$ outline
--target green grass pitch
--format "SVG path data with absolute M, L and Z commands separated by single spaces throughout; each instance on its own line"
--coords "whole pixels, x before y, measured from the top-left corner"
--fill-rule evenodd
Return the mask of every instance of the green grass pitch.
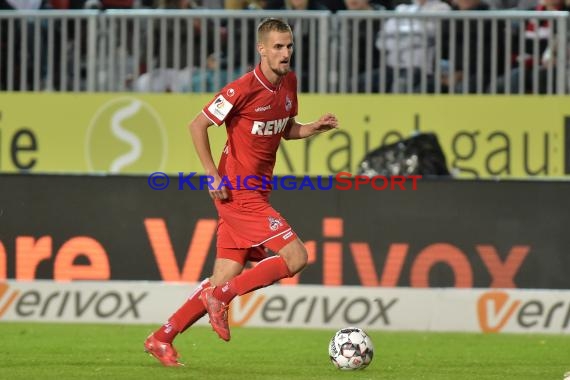
M 210 380 L 301 379 L 305 380 L 334 379 L 386 379 L 409 380 L 415 379 L 456 380 L 476 379 L 519 380 L 562 380 L 564 372 L 570 371 L 570 336 L 558 335 L 525 335 L 503 334 L 499 335 L 368 331 L 375 345 L 375 356 L 370 366 L 363 371 L 338 371 L 328 360 L 328 343 L 335 330 L 236 328 L 232 329 L 232 340 L 228 343 L 221 341 L 211 329 L 204 327 L 193 327 L 175 341 L 185 368 L 164 368 L 153 358 L 143 352 L 143 340 L 157 326 L 15 323 L 2 322 L 0 326 L 0 379 L 15 380 L 44 379 L 137 379 L 199 379 Z

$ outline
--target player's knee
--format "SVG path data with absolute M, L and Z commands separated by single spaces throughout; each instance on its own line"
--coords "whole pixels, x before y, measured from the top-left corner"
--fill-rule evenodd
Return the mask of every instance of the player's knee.
M 301 245 L 300 247 L 286 257 L 284 257 L 291 276 L 295 275 L 303 269 L 307 265 L 308 261 L 308 254 L 304 246 Z

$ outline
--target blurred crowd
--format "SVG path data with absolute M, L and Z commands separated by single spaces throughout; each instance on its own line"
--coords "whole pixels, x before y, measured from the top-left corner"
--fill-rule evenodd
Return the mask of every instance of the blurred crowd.
M 349 67 L 345 67 L 359 92 L 435 92 L 437 83 L 438 92 L 486 92 L 493 72 L 499 77 L 493 92 L 545 92 L 555 79 L 552 68 L 556 63 L 556 50 L 552 44 L 553 38 L 559 32 L 547 21 L 528 20 L 523 27 L 525 44 L 521 47 L 519 25 L 507 25 L 501 22 L 494 26 L 490 20 L 484 21 L 482 30 L 478 30 L 477 20 L 443 21 L 441 25 L 442 42 L 440 59 L 436 59 L 435 44 L 436 23 L 402 18 L 394 18 L 381 21 L 377 19 L 371 26 L 364 20 L 352 23 L 350 28 L 358 28 L 358 42 L 353 48 L 357 58 L 351 59 Z M 126 61 L 133 63 L 126 74 L 125 89 L 144 92 L 183 92 L 214 91 L 244 72 L 244 62 L 251 68 L 256 59 L 254 48 L 242 58 L 240 49 L 235 49 L 231 65 L 225 55 L 231 38 L 237 47 L 242 36 L 239 30 L 229 35 L 224 25 L 215 31 L 213 25 L 206 25 L 200 20 L 194 20 L 191 45 L 187 28 L 176 28 L 168 23 L 166 40 L 159 34 L 165 31 L 154 27 L 152 51 L 146 50 L 146 43 L 139 52 L 140 57 L 134 57 L 132 47 L 127 50 Z M 510 9 L 542 11 L 549 10 L 570 10 L 570 0 L 411 0 L 407 1 L 389 0 L 0 0 L 0 10 L 19 9 L 94 9 L 102 11 L 110 9 L 201 9 L 280 10 L 381 11 L 385 10 L 413 14 L 421 12 L 484 11 Z M 8 60 L 13 60 L 14 76 L 32 78 L 33 62 L 38 59 L 42 61 L 41 78 L 46 77 L 44 61 L 46 43 L 42 43 L 41 57 L 34 57 L 33 41 L 28 41 L 27 64 L 22 65 L 21 54 L 8 54 L 20 50 L 22 27 L 18 27 L 9 32 L 7 20 L 0 20 L 0 90 L 6 90 Z M 316 47 L 307 40 L 296 53 L 292 63 L 300 79 L 303 92 L 310 91 L 308 74 L 311 69 L 310 55 Z M 74 31 L 71 25 L 67 36 L 60 38 L 56 29 L 54 64 L 59 66 L 62 60 L 71 60 L 78 55 L 73 52 Z M 70 61 L 67 73 L 55 73 L 50 77 L 49 86 L 42 84 L 40 89 L 55 90 L 69 90 L 73 65 Z M 506 57 L 504 53 L 507 28 L 511 28 L 512 57 Z M 245 28 L 248 40 L 255 41 L 255 24 Z M 214 50 L 214 40 L 220 37 L 215 32 L 222 35 L 221 49 Z M 161 59 L 161 44 L 166 41 L 167 60 Z M 85 48 L 81 48 L 81 70 L 85 71 Z M 26 38 L 33 39 L 32 22 Z M 141 57 L 153 56 L 154 63 L 145 61 Z M 481 50 L 477 44 L 481 34 L 484 42 Z M 302 56 L 302 64 L 295 65 L 296 56 Z M 21 81 L 15 81 L 14 90 L 20 90 Z M 201 43 L 206 45 L 206 56 L 202 56 Z M 294 29 L 307 27 L 300 23 L 292 25 Z M 67 38 L 70 46 L 61 46 L 61 41 Z M 10 47 L 8 41 L 10 35 L 16 43 Z M 534 58 L 537 42 L 539 59 Z M 133 44 L 118 39 L 117 44 Z M 309 37 L 303 28 L 302 39 Z M 41 37 L 44 42 L 47 34 L 42 32 Z M 63 81 L 61 76 L 69 76 L 69 80 Z M 450 40 L 455 42 L 454 48 L 449 45 Z M 507 60 L 511 69 L 506 72 Z M 170 54 L 176 48 L 179 54 Z M 107 72 L 115 69 L 107 66 Z
M 310 0 L 306 1 L 294 0 L 0 0 L 0 9 L 82 9 L 142 9 L 178 8 L 239 9 L 305 9 L 328 10 L 335 12 L 339 10 L 362 9 L 382 9 L 393 10 L 402 5 L 413 5 L 417 1 L 409 0 L 372 0 L 368 1 L 344 0 Z M 484 3 L 487 3 L 490 9 L 508 9 L 531 10 L 539 6 L 540 0 L 489 0 Z M 449 5 L 454 7 L 454 0 L 440 0 Z

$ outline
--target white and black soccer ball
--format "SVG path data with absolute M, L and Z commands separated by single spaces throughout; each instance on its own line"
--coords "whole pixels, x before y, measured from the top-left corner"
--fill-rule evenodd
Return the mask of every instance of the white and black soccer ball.
M 369 336 L 361 329 L 357 327 L 347 327 L 338 331 L 332 338 L 329 344 L 329 356 L 331 361 L 338 369 L 349 370 L 363 369 L 367 367 L 372 360 L 374 352 L 374 346 Z

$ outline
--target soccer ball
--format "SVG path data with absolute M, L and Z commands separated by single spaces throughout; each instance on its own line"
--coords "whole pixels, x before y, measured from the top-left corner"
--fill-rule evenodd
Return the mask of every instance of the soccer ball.
M 346 327 L 336 332 L 329 344 L 329 356 L 331 361 L 338 369 L 349 370 L 363 369 L 367 367 L 372 360 L 374 352 L 374 347 L 370 338 L 362 329 L 355 327 Z

